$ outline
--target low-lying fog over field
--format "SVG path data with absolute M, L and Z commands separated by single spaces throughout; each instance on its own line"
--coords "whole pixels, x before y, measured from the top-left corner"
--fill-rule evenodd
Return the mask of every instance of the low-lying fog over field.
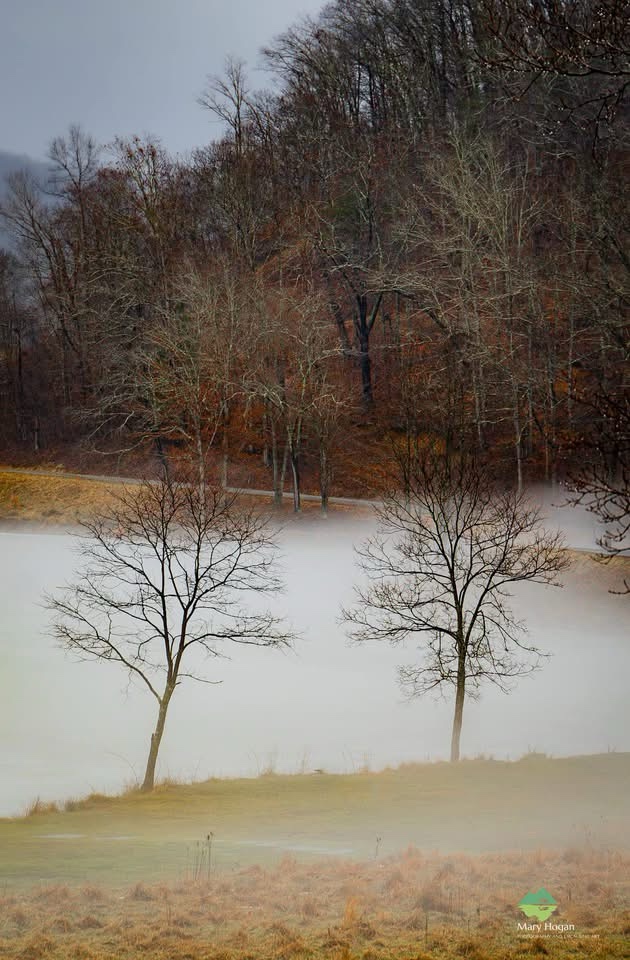
M 352 587 L 359 576 L 352 549 L 374 526 L 365 512 L 358 516 L 336 514 L 325 520 L 311 513 L 287 523 L 280 536 L 287 590 L 278 604 L 302 635 L 289 653 L 247 647 L 228 650 L 231 658 L 208 663 L 208 678 L 222 682 L 214 686 L 185 681 L 172 703 L 159 765 L 159 775 L 190 779 L 266 772 L 352 771 L 448 756 L 452 704 L 427 698 L 406 703 L 396 684 L 396 665 L 414 661 L 414 643 L 396 649 L 382 643 L 350 648 L 339 620 L 340 605 L 352 600 Z M 50 801 L 97 791 L 116 791 L 140 777 L 155 716 L 154 702 L 114 664 L 76 662 L 57 647 L 47 632 L 48 616 L 41 597 L 71 578 L 76 559 L 70 534 L 4 530 L 0 536 L 0 573 L 2 582 L 0 748 L 2 759 L 0 815 L 19 813 L 37 796 Z M 532 750 L 558 755 L 630 750 L 628 683 L 630 664 L 627 598 L 611 595 L 612 570 L 592 562 L 586 553 L 578 553 L 561 590 L 525 584 L 516 593 L 516 610 L 528 624 L 531 641 L 551 655 L 538 673 L 518 681 L 509 697 L 486 685 L 478 702 L 466 702 L 462 743 L 464 756 L 488 755 L 512 759 Z M 565 509 L 551 511 L 553 521 L 564 527 L 570 547 L 584 550 L 594 543 L 590 517 Z

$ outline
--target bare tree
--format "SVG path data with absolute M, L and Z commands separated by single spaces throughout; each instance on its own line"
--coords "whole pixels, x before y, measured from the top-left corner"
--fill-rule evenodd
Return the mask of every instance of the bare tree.
M 360 371 L 362 400 L 366 411 L 371 408 L 374 401 L 371 341 L 377 318 L 383 313 L 384 289 L 380 281 L 393 270 L 398 247 L 391 245 L 386 215 L 388 189 L 392 188 L 382 171 L 377 171 L 377 157 L 366 149 L 360 157 L 351 152 L 343 155 L 347 173 L 340 175 L 337 194 L 331 204 L 313 206 L 312 215 L 315 224 L 314 245 L 320 257 L 322 273 L 330 285 L 338 287 L 341 297 L 333 296 L 333 311 L 345 354 L 356 357 Z M 354 343 L 352 347 L 345 322 L 348 312 L 352 317 Z
M 626 5 L 615 0 L 594 3 L 590 0 L 574 0 L 570 2 L 531 3 L 526 0 L 479 0 L 476 11 L 481 24 L 493 41 L 491 48 L 480 48 L 479 55 L 489 65 L 498 67 L 520 78 L 519 95 L 544 77 L 572 80 L 574 88 L 560 87 L 560 103 L 567 110 L 589 109 L 596 121 L 609 120 L 622 109 L 627 95 L 630 73 L 628 58 L 630 31 Z
M 407 251 L 406 263 L 394 282 L 409 295 L 418 308 L 420 331 L 442 346 L 444 374 L 440 397 L 454 390 L 458 394 L 455 405 L 459 431 L 470 434 L 480 452 L 487 449 L 498 433 L 511 435 L 517 485 L 522 488 L 526 436 L 531 447 L 533 391 L 540 380 L 544 388 L 558 381 L 564 343 L 558 335 L 553 345 L 560 358 L 544 351 L 547 322 L 545 300 L 550 284 L 538 275 L 534 253 L 534 237 L 545 220 L 545 208 L 524 162 L 511 160 L 496 140 L 473 131 L 462 130 L 450 136 L 437 155 L 426 159 L 425 181 L 404 194 L 403 211 L 398 228 L 401 244 Z M 553 432 L 548 422 L 558 415 L 552 403 L 551 413 L 544 409 L 545 436 Z M 447 436 L 449 446 L 454 429 L 449 425 Z
M 160 437 L 185 441 L 190 450 L 201 486 L 205 483 L 211 449 L 220 433 L 222 450 L 221 484 L 227 488 L 228 472 L 228 429 L 231 409 L 240 394 L 239 367 L 249 339 L 249 319 L 236 277 L 225 262 L 217 262 L 214 270 L 187 270 L 174 286 L 179 305 L 161 318 L 161 323 L 147 337 L 146 351 L 143 357 L 141 380 L 150 399 L 147 408 L 153 423 L 147 428 L 147 437 L 157 429 Z
M 311 289 L 301 290 L 295 287 L 265 289 L 260 285 L 257 290 L 258 295 L 252 307 L 258 320 L 252 340 L 252 359 L 244 376 L 250 403 L 261 402 L 264 406 L 267 428 L 270 432 L 275 504 L 281 503 L 287 464 L 291 469 L 294 511 L 301 510 L 302 455 L 305 440 L 312 439 L 317 442 L 323 512 L 327 507 L 332 465 L 332 441 L 341 419 L 345 397 L 332 375 L 333 364 L 341 359 L 341 351 L 328 323 L 319 319 L 325 311 L 325 301 Z M 280 435 L 284 435 L 284 447 L 281 465 L 279 461 Z
M 595 428 L 581 438 L 582 465 L 569 480 L 569 501 L 584 506 L 599 520 L 603 530 L 596 543 L 604 552 L 604 557 L 598 554 L 597 559 L 608 559 L 615 556 L 629 557 L 630 553 L 630 401 L 625 383 L 621 392 L 600 390 L 594 397 L 582 402 L 587 405 Z M 630 580 L 624 576 L 622 589 L 609 592 L 630 594 Z
M 510 606 L 510 586 L 523 580 L 558 586 L 556 575 L 567 566 L 561 535 L 542 530 L 539 511 L 520 493 L 495 489 L 488 475 L 473 462 L 463 458 L 450 460 L 431 451 L 419 451 L 403 464 L 403 481 L 409 494 L 391 493 L 377 509 L 380 529 L 356 551 L 371 585 L 357 588 L 357 606 L 342 612 L 354 641 L 382 640 L 396 645 L 416 633 L 422 637 L 422 661 L 399 668 L 399 681 L 412 697 L 452 685 L 456 690 L 451 745 L 451 761 L 458 761 L 465 696 L 474 696 L 485 679 L 508 691 L 510 680 L 536 669 L 541 652 L 526 642 L 525 626 L 515 618 Z
M 157 721 L 151 739 L 142 789 L 149 792 L 154 786 L 156 764 L 170 702 L 177 686 L 186 678 L 207 682 L 202 661 L 223 656 L 225 643 L 278 647 L 291 643 L 291 633 L 271 611 L 256 611 L 250 599 L 282 588 L 274 570 L 275 544 L 262 514 L 240 508 L 226 492 L 166 478 L 125 490 L 106 513 L 83 523 L 86 535 L 81 548 L 83 563 L 80 579 L 63 594 L 47 598 L 54 615 L 54 634 L 68 650 L 78 653 L 80 657 L 118 663 L 151 692 L 158 705 Z
M 198 104 L 207 109 L 226 125 L 230 131 L 236 148 L 237 156 L 241 156 L 242 152 L 249 105 L 245 65 L 244 61 L 228 57 L 224 65 L 224 75 L 208 77 L 206 89 L 198 99 Z

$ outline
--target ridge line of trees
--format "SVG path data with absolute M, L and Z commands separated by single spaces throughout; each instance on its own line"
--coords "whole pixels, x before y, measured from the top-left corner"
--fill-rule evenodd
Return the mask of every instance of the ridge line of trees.
M 243 63 L 228 60 L 223 76 L 210 78 L 199 102 L 223 123 L 223 137 L 178 162 L 156 141 L 119 139 L 105 151 L 76 126 L 50 144 L 50 179 L 40 184 L 26 173 L 13 176 L 1 214 L 13 237 L 13 250 L 0 252 L 0 440 L 7 449 L 43 452 L 68 447 L 156 459 L 189 458 L 227 483 L 228 475 L 266 477 L 278 500 L 289 481 L 297 510 L 304 485 L 320 491 L 324 508 L 331 491 L 352 492 L 377 484 L 389 454 L 428 435 L 451 452 L 472 452 L 520 488 L 528 479 L 569 480 L 586 499 L 589 485 L 628 489 L 628 309 L 630 286 L 627 207 L 620 188 L 627 165 L 628 20 L 613 0 L 533 3 L 528 0 L 336 0 L 318 16 L 290 28 L 263 53 L 277 83 L 270 92 L 250 89 Z

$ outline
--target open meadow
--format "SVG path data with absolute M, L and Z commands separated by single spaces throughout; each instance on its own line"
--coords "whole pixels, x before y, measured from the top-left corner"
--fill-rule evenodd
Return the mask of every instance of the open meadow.
M 164 960 L 245 960 L 322 957 L 370 960 L 463 957 L 628 957 L 630 952 L 630 754 L 611 754 L 561 759 L 530 755 L 515 763 L 480 759 L 459 763 L 412 764 L 379 773 L 280 775 L 189 784 L 162 784 L 149 796 L 133 791 L 119 797 L 93 796 L 57 807 L 35 802 L 26 817 L 0 820 L 0 956 L 24 960 L 98 960 L 143 956 Z M 527 920 L 516 907 L 522 896 L 543 886 L 559 903 L 552 919 L 558 930 L 519 930 Z

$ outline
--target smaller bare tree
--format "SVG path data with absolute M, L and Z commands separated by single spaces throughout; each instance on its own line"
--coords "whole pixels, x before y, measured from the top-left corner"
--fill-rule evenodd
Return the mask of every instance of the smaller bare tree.
M 620 389 L 606 391 L 601 389 L 591 398 L 584 398 L 582 402 L 591 416 L 592 427 L 581 435 L 578 448 L 581 455 L 581 466 L 569 480 L 569 501 L 574 505 L 580 504 L 595 516 L 604 529 L 596 541 L 603 554 L 596 554 L 595 558 L 604 562 L 615 557 L 630 557 L 630 399 L 624 382 Z M 630 595 L 630 579 L 624 575 L 621 587 L 609 592 Z
M 510 680 L 536 669 L 541 651 L 525 642 L 526 630 L 510 610 L 510 585 L 524 580 L 559 586 L 556 575 L 567 566 L 561 535 L 543 530 L 539 510 L 518 492 L 497 490 L 483 470 L 464 457 L 448 459 L 431 451 L 411 454 L 401 469 L 406 493 L 390 493 L 378 508 L 379 530 L 356 551 L 371 585 L 356 589 L 358 605 L 342 612 L 354 641 L 382 640 L 396 645 L 411 635 L 422 635 L 422 662 L 399 667 L 399 681 L 411 696 L 455 686 L 455 699 L 450 760 L 458 761 L 465 696 L 474 696 L 485 679 L 508 691 Z
M 276 546 L 262 514 L 238 506 L 234 494 L 166 477 L 125 489 L 106 513 L 82 523 L 86 535 L 81 547 L 83 566 L 78 583 L 59 596 L 47 598 L 54 615 L 54 634 L 68 650 L 78 653 L 80 657 L 118 663 L 146 687 L 158 703 L 158 716 L 150 744 L 142 789 L 149 792 L 154 786 L 156 764 L 170 702 L 177 686 L 186 678 L 207 682 L 202 661 L 224 655 L 224 644 L 233 643 L 276 647 L 291 644 L 291 633 L 271 611 L 255 611 L 252 598 L 282 589 L 274 570 Z

